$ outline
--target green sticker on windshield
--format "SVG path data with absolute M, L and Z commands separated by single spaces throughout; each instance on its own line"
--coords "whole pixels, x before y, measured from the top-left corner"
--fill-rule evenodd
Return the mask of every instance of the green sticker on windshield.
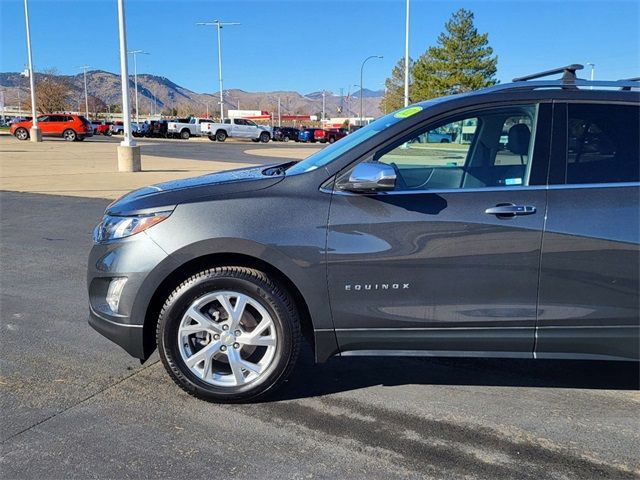
M 413 106 L 400 111 L 394 114 L 395 119 L 396 118 L 401 118 L 399 119 L 407 118 L 419 112 L 423 109 L 421 106 Z

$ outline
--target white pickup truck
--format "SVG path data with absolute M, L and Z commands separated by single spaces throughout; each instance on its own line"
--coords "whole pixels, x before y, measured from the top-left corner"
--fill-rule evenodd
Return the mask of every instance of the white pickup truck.
M 233 138 L 243 138 L 250 139 L 256 142 L 260 141 L 266 144 L 271 139 L 272 135 L 270 127 L 258 125 L 254 122 L 250 120 L 238 118 L 226 119 L 221 123 L 208 123 L 202 126 L 202 135 L 207 135 L 210 140 L 224 142 L 228 137 Z
M 167 132 L 169 136 L 178 136 L 183 139 L 188 139 L 192 136 L 199 136 L 203 134 L 201 130 L 203 126 L 213 122 L 213 120 L 200 118 L 191 117 L 187 119 L 180 119 L 173 121 L 169 121 L 167 125 Z

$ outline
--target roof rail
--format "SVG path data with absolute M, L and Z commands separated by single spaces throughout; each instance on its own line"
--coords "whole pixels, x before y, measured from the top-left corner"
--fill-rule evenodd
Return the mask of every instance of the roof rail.
M 561 73 L 563 74 L 561 80 L 563 84 L 573 84 L 577 79 L 576 70 L 581 70 L 585 67 L 580 64 L 572 64 L 570 65 L 533 74 L 516 78 L 513 79 L 513 82 L 519 82 L 531 80 L 545 77 Z
M 630 78 L 621 80 L 623 82 L 640 82 L 640 77 L 632 77 L 634 78 Z M 626 85 L 622 87 L 621 90 L 630 91 L 632 87 L 633 88 L 640 88 L 640 85 L 637 86 L 639 87 L 633 87 L 629 85 Z

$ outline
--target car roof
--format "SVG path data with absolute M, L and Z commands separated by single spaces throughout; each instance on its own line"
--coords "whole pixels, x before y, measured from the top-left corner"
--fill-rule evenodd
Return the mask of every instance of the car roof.
M 479 103 L 483 101 L 528 99 L 535 100 L 561 101 L 580 100 L 638 102 L 640 98 L 640 82 L 636 79 L 609 81 L 594 81 L 579 79 L 575 75 L 566 77 L 566 69 L 563 78 L 554 80 L 539 80 L 529 81 L 530 78 L 535 79 L 544 74 L 551 72 L 558 73 L 562 68 L 515 79 L 511 82 L 468 92 L 460 93 L 428 100 L 417 104 L 424 108 L 447 102 L 456 101 Z M 565 68 L 582 67 L 579 65 L 571 65 Z

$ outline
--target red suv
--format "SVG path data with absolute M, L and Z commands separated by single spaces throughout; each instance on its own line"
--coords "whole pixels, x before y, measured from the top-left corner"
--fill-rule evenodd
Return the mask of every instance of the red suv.
M 62 137 L 68 141 L 82 141 L 84 138 L 93 136 L 93 128 L 90 122 L 80 115 L 70 114 L 51 114 L 38 117 L 38 124 L 43 136 L 57 136 Z M 28 120 L 13 124 L 10 128 L 9 132 L 20 140 L 27 140 L 29 137 L 29 132 L 32 126 L 32 121 Z

